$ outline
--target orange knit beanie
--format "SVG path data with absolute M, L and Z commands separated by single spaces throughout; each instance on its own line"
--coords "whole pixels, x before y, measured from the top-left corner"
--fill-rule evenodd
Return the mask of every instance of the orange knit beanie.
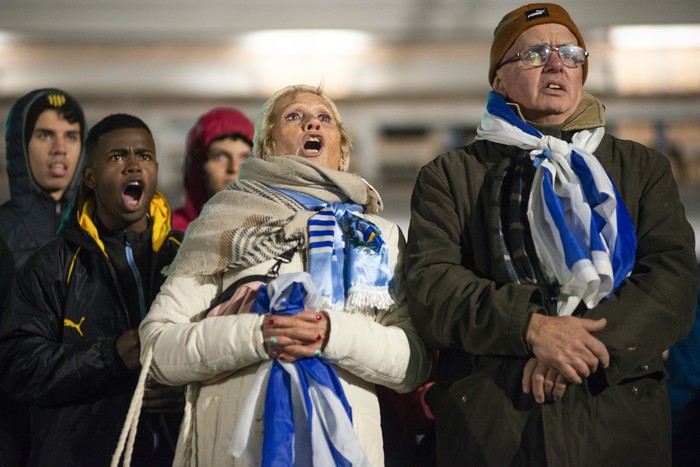
M 585 43 L 579 30 L 565 9 L 557 4 L 547 3 L 534 3 L 525 5 L 505 15 L 496 27 L 490 55 L 489 78 L 489 84 L 493 83 L 496 71 L 496 67 L 503 59 L 508 50 L 522 33 L 529 28 L 540 24 L 555 23 L 561 24 L 567 27 L 577 39 L 579 45 L 585 49 Z M 583 83 L 587 80 L 588 60 L 583 65 Z

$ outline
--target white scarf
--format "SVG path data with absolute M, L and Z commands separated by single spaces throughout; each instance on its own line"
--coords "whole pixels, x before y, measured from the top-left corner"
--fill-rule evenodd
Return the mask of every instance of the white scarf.
M 491 92 L 481 123 L 477 130 L 477 138 L 517 147 L 527 151 L 537 168 L 528 206 L 528 218 L 535 247 L 543 272 L 551 283 L 556 282 L 561 286 L 556 308 L 559 315 L 570 315 L 582 300 L 590 309 L 611 293 L 632 270 L 636 245 L 636 236 L 631 219 L 615 187 L 602 166 L 592 153 L 598 146 L 604 135 L 604 127 L 576 132 L 571 143 L 552 137 L 543 135 L 520 118 L 497 93 Z

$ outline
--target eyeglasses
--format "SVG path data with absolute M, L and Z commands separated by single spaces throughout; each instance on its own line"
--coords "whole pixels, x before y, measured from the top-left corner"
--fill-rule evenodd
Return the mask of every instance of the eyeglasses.
M 496 69 L 500 68 L 506 64 L 520 60 L 523 64 L 533 67 L 539 67 L 545 65 L 551 57 L 553 51 L 557 52 L 563 65 L 569 68 L 575 68 L 584 64 L 589 54 L 586 50 L 579 46 L 571 45 L 551 46 L 547 44 L 540 44 L 531 46 L 525 48 L 515 55 L 502 61 L 497 65 Z

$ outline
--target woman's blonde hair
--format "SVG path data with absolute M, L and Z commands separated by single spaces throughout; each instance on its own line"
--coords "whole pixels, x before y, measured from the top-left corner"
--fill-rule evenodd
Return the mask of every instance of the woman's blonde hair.
M 288 86 L 279 90 L 264 103 L 255 123 L 254 145 L 253 150 L 255 156 L 264 159 L 268 156 L 272 155 L 272 140 L 271 136 L 275 123 L 274 119 L 277 103 L 282 99 L 288 96 L 294 96 L 300 93 L 312 93 L 322 98 L 327 103 L 330 108 L 340 133 L 341 171 L 347 171 L 349 166 L 352 143 L 350 136 L 344 127 L 337 108 L 334 103 L 323 91 L 322 86 L 315 87 L 307 85 L 300 84 Z

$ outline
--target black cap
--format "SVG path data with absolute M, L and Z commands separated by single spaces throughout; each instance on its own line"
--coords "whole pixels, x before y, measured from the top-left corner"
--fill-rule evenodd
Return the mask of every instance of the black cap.
M 35 127 L 36 121 L 43 111 L 51 109 L 58 111 L 64 119 L 72 123 L 79 123 L 81 126 L 81 137 L 85 131 L 85 124 L 83 112 L 79 103 L 69 94 L 58 89 L 45 89 L 37 94 L 27 110 L 24 128 L 24 138 L 25 148 L 27 146 Z

